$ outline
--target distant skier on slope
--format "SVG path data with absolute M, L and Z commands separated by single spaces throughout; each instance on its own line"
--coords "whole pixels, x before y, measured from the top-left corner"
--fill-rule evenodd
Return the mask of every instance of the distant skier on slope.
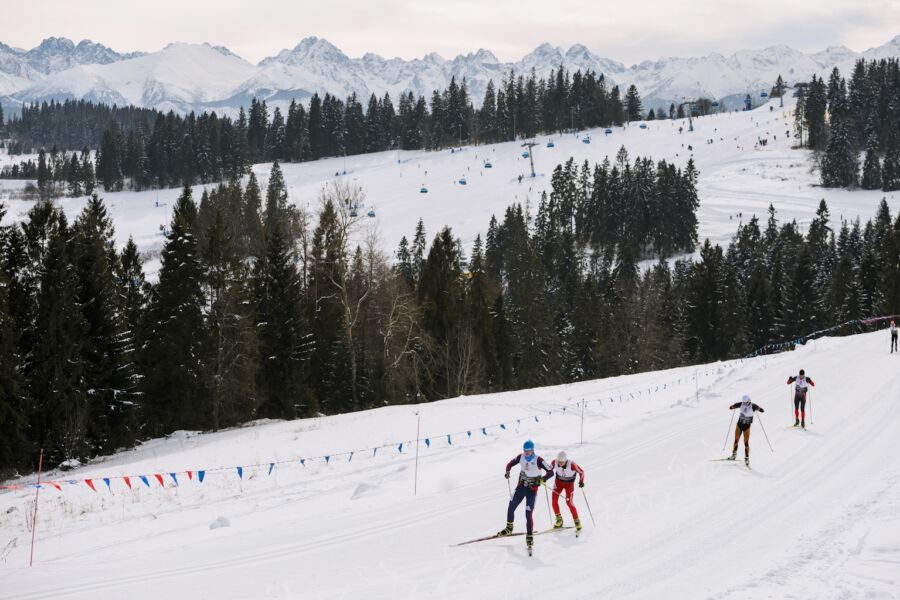
M 795 383 L 794 403 L 795 421 L 794 426 L 800 426 L 805 429 L 805 410 L 808 388 L 810 386 L 816 386 L 811 378 L 805 376 L 805 371 L 801 368 L 798 376 L 790 376 L 787 380 L 788 385 Z
M 735 436 L 732 455 L 726 460 L 736 460 L 739 441 L 742 433 L 744 438 L 745 463 L 749 468 L 749 445 L 750 429 L 755 411 L 765 412 L 763 408 L 752 402 L 749 395 L 743 394 L 742 401 L 729 406 L 730 411 L 739 408 L 741 409 L 735 431 Z
M 529 549 L 533 546 L 533 514 L 537 490 L 541 483 L 550 479 L 553 475 L 553 470 L 543 459 L 534 453 L 534 443 L 528 439 L 523 445 L 523 451 L 508 463 L 505 470 L 505 478 L 509 479 L 511 469 L 517 464 L 520 468 L 518 483 L 508 506 L 506 527 L 497 534 L 503 536 L 510 535 L 513 530 L 515 510 L 524 498 L 526 502 L 526 544 Z M 547 471 L 543 476 L 541 470 Z
M 582 527 L 573 499 L 574 493 L 574 486 L 577 475 L 579 480 L 578 486 L 584 488 L 584 470 L 567 456 L 566 452 L 562 450 L 551 464 L 555 477 L 555 483 L 553 492 L 552 506 L 555 516 L 554 528 L 563 528 L 563 520 L 559 506 L 559 500 L 564 491 L 566 495 L 565 500 L 574 521 L 576 531 L 580 531 Z
M 890 323 L 891 343 L 891 354 L 898 350 L 898 329 L 893 319 Z

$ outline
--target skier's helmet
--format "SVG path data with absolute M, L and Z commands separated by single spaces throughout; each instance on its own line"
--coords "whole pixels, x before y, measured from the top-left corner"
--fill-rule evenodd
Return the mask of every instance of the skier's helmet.
M 560 451 L 557 456 L 557 463 L 559 464 L 563 464 L 567 463 L 568 460 L 567 455 L 565 451 Z
M 523 445 L 523 450 L 528 451 L 533 451 L 534 449 L 534 442 L 530 440 L 526 440 Z
M 805 375 L 805 371 L 802 369 L 800 369 L 799 374 L 800 376 L 804 376 Z

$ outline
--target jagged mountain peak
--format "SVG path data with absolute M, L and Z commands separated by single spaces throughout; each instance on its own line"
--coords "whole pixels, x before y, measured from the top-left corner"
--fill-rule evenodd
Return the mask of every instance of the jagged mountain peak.
M 333 61 L 342 62 L 350 60 L 342 51 L 325 39 L 314 36 L 303 38 L 293 49 L 284 49 L 275 56 L 268 57 L 259 62 L 259 66 L 264 66 L 274 63 L 281 63 L 291 65 L 299 65 L 309 61 Z

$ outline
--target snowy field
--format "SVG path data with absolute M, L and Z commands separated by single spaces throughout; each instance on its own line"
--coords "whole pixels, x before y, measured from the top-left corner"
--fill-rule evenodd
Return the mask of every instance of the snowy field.
M 412 238 L 418 218 L 423 217 L 429 240 L 445 225 L 449 225 L 469 250 L 476 235 L 486 233 L 491 214 L 501 218 L 507 206 L 516 202 L 529 203 L 535 211 L 542 191 L 549 190 L 553 167 L 573 156 L 580 165 L 585 159 L 595 164 L 608 155 L 612 161 L 623 144 L 631 157 L 644 156 L 671 161 L 682 168 L 692 155 L 700 172 L 698 190 L 701 202 L 698 214 L 700 238 L 726 245 L 742 217 L 745 222 L 755 213 L 765 225 L 769 203 L 774 204 L 780 221 L 795 219 L 803 226 L 809 224 L 822 197 L 827 201 L 833 221 L 872 218 L 882 197 L 886 197 L 894 215 L 900 208 L 900 195 L 875 191 L 821 189 L 808 151 L 791 149 L 795 141 L 785 135 L 793 123 L 791 98 L 781 110 L 776 99 L 753 111 L 712 115 L 694 120 L 695 132 L 688 132 L 687 120 L 647 121 L 645 130 L 637 123 L 615 128 L 607 136 L 602 128 L 573 135 L 538 137 L 534 153 L 536 179 L 530 178 L 529 160 L 522 157 L 521 141 L 435 152 L 394 151 L 304 163 L 282 165 L 291 201 L 315 214 L 323 184 L 338 177 L 348 179 L 363 188 L 367 201 L 361 213 L 360 241 L 370 229 L 376 230 L 385 252 L 392 256 L 402 235 Z M 131 234 L 148 259 L 146 269 L 153 280 L 158 264 L 158 254 L 164 240 L 159 226 L 167 222 L 180 189 L 137 192 L 103 193 L 115 221 L 118 244 L 122 247 Z M 32 203 L 9 199 L 10 189 L 23 186 L 22 182 L 0 181 L 0 199 L 9 207 L 4 223 L 23 219 Z M 59 199 L 60 204 L 72 218 L 84 206 L 86 199 Z M 264 188 L 272 165 L 262 164 L 253 167 Z M 769 139 L 766 146 L 756 146 L 759 138 Z M 199 201 L 201 191 L 195 187 L 195 199 Z M 365 217 L 371 208 L 376 217 Z M 429 193 L 419 193 L 424 184 Z M 545 146 L 552 139 L 555 148 Z M 467 185 L 458 184 L 464 176 Z
M 900 416 L 896 402 L 900 378 L 900 355 L 889 355 L 886 331 L 845 338 L 824 338 L 786 354 L 512 393 L 457 398 L 425 405 L 396 407 L 320 419 L 264 423 L 214 434 L 178 434 L 64 474 L 49 473 L 62 489 L 42 488 L 34 568 L 27 568 L 34 488 L 0 493 L 0 597 L 9 600 L 48 598 L 328 598 L 513 598 L 548 593 L 566 598 L 717 599 L 800 598 L 900 598 L 900 463 L 894 459 Z M 504 525 L 508 491 L 502 470 L 528 437 L 536 441 L 538 453 L 549 460 L 562 448 L 586 470 L 586 495 L 576 501 L 586 528 L 577 540 L 570 530 L 535 537 L 534 557 L 527 557 L 522 536 L 456 547 L 451 544 L 493 533 Z M 746 392 L 767 411 L 752 426 L 750 471 L 742 463 L 718 462 L 731 415 L 726 408 Z M 815 381 L 807 431 L 792 429 L 791 393 L 784 379 L 802 367 Z M 537 530 L 550 524 L 545 496 L 540 491 L 534 517 Z M 415 463 L 416 411 L 422 413 L 418 469 Z M 131 476 L 132 490 L 115 478 L 108 489 L 101 478 Z M 523 507 L 519 507 L 515 530 L 524 528 Z M 197 482 L 199 469 L 207 469 L 204 483 Z M 579 401 L 586 400 L 583 429 Z M 83 482 L 92 477 L 96 493 Z M 179 472 L 177 488 L 169 472 Z

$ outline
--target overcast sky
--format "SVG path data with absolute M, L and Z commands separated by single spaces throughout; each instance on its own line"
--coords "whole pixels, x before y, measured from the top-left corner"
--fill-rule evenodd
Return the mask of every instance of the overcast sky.
M 416 58 L 433 51 L 447 58 L 487 47 L 502 61 L 516 61 L 544 41 L 566 48 L 579 42 L 600 55 L 629 64 L 665 56 L 693 56 L 716 52 L 724 54 L 782 43 L 804 51 L 818 51 L 828 46 L 845 45 L 858 52 L 884 43 L 900 33 L 900 0 L 632 0 L 624 1 L 548 0 L 332 0 L 318 1 L 234 0 L 203 1 L 181 0 L 42 0 L 5 2 L 0 12 L 0 41 L 27 50 L 49 36 L 65 36 L 77 42 L 86 37 L 120 51 L 155 51 L 173 41 L 210 43 L 224 46 L 254 63 L 312 35 L 327 39 L 353 58 L 370 51 L 386 57 Z

